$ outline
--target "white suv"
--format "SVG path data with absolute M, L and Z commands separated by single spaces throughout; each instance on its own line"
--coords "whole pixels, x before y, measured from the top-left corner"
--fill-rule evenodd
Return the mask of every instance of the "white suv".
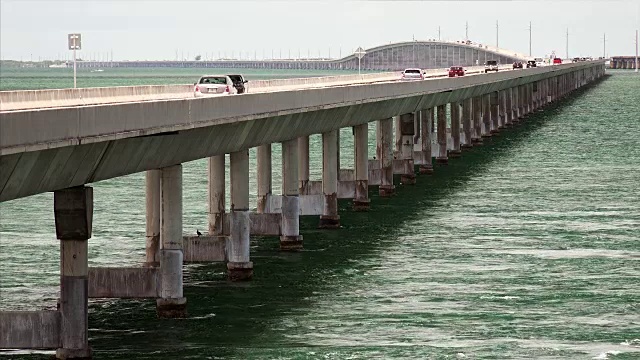
M 492 71 L 498 72 L 498 64 L 496 60 L 487 60 L 485 64 L 485 73 Z
M 417 68 L 408 68 L 410 69 L 405 69 L 402 74 L 402 80 L 424 80 L 424 75 L 421 69 Z

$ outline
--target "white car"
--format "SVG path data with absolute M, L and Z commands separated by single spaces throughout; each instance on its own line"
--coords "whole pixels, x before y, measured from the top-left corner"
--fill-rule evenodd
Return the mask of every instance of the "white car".
M 534 59 L 536 63 L 536 67 L 539 67 L 546 66 L 546 65 L 543 59 L 541 58 L 536 58 Z
M 485 64 L 485 68 L 484 72 L 487 73 L 490 71 L 493 71 L 498 72 L 499 70 L 499 65 L 497 61 L 495 60 L 487 60 Z
M 229 76 L 225 75 L 204 75 L 194 85 L 194 97 L 211 96 L 220 96 L 237 94 L 237 90 L 234 86 L 233 82 Z
M 424 75 L 421 69 L 417 68 L 408 68 L 410 69 L 405 69 L 402 74 L 402 80 L 424 80 Z

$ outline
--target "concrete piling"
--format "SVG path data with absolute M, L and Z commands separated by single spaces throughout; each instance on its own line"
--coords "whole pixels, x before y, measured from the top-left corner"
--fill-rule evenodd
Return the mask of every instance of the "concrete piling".
M 281 224 L 280 247 L 281 251 L 300 251 L 303 247 L 303 238 L 299 232 L 299 222 L 300 206 L 298 176 L 298 139 L 292 139 L 282 143 L 282 209 Z
M 268 198 L 272 193 L 272 149 L 271 144 L 268 144 L 257 147 L 257 197 L 258 195 L 257 204 L 257 213 L 261 214 L 265 212 L 267 204 Z
M 460 146 L 460 114 L 461 110 L 460 108 L 461 104 L 458 102 L 451 102 L 450 105 L 451 127 L 452 149 L 448 151 L 448 156 L 453 158 L 460 157 L 461 153 Z
M 400 134 L 400 138 L 396 140 L 400 145 L 399 159 L 402 159 L 402 168 L 401 181 L 402 183 L 411 185 L 416 183 L 416 179 L 413 155 L 416 114 L 414 113 L 407 113 L 399 116 L 399 131 L 396 131 L 396 135 Z
M 354 141 L 355 163 L 355 197 L 353 201 L 353 207 L 355 211 L 367 211 L 370 207 L 370 201 L 368 197 L 368 177 L 369 173 L 368 168 L 368 123 L 354 126 Z
M 227 271 L 229 279 L 233 281 L 240 281 L 252 279 L 253 271 L 253 264 L 250 260 L 250 230 L 249 207 L 249 151 L 247 149 L 236 152 L 230 154 L 231 209 L 230 212 L 230 236 L 227 243 Z
M 447 132 L 446 109 L 446 105 L 438 105 L 437 108 L 437 135 L 438 151 L 438 155 L 436 158 L 436 163 L 441 164 L 448 164 L 447 147 Z
M 392 196 L 395 192 L 395 188 L 393 184 L 393 151 L 392 147 L 393 137 L 393 118 L 386 118 L 388 119 L 378 120 L 376 124 L 376 137 L 377 135 L 376 155 L 380 163 L 381 175 L 381 179 L 379 189 L 379 195 L 382 197 L 387 197 Z
M 340 228 L 340 218 L 338 214 L 337 190 L 338 182 L 338 130 L 334 130 L 322 134 L 323 165 L 322 174 L 322 186 L 324 199 L 323 206 L 323 213 L 320 217 L 319 228 Z
M 490 137 L 491 135 L 491 94 L 486 94 L 482 96 L 483 101 L 482 108 L 482 116 L 483 114 L 482 123 L 482 131 L 481 135 L 483 138 Z
M 432 108 L 421 111 L 420 118 L 420 131 L 421 151 L 418 153 L 420 166 L 418 171 L 422 174 L 433 174 L 432 153 L 432 137 L 433 129 L 434 109 Z
M 495 134 L 499 133 L 499 96 L 499 92 L 495 91 L 489 94 L 490 104 L 490 115 L 491 119 L 490 128 L 490 133 Z
M 223 235 L 224 230 L 225 196 L 225 154 L 208 158 L 208 231 L 209 235 Z
M 299 191 L 299 195 L 309 195 L 309 180 L 310 176 L 309 163 L 309 136 L 304 136 L 299 138 L 298 139 L 298 171 Z
M 60 241 L 60 316 L 60 346 L 56 352 L 56 358 L 61 359 L 86 359 L 91 357 L 91 350 L 88 343 L 88 239 L 91 238 L 93 209 L 93 188 L 85 186 L 54 191 L 54 212 L 57 237 Z
M 473 98 L 469 98 L 462 101 L 462 130 L 464 134 L 464 141 L 460 144 L 461 148 L 472 148 L 472 130 L 473 108 Z
M 183 253 L 182 220 L 182 165 L 175 165 L 161 169 L 161 240 L 160 261 L 161 283 L 161 296 L 157 301 L 157 313 L 159 317 L 172 318 L 187 317 L 187 302 L 183 294 Z
M 478 96 L 473 98 L 473 125 L 472 140 L 472 144 L 477 145 L 482 144 L 482 134 L 483 112 L 483 100 L 482 96 Z
M 159 266 L 160 223 L 160 192 L 161 174 L 160 170 L 148 170 L 145 174 L 145 179 L 146 215 L 146 236 L 145 247 L 146 259 L 145 266 L 155 267 Z

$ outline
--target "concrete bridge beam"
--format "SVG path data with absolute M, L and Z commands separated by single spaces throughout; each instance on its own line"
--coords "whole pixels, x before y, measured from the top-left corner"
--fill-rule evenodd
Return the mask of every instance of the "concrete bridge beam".
M 382 197 L 387 197 L 392 196 L 395 192 L 395 187 L 393 183 L 393 151 L 392 147 L 393 139 L 393 118 L 386 118 L 388 119 L 378 120 L 376 124 L 376 138 L 377 136 L 376 155 L 380 164 L 381 176 L 379 188 L 379 195 Z
M 461 109 L 461 102 L 451 102 L 450 105 L 451 129 L 452 149 L 448 151 L 448 156 L 452 158 L 460 157 L 461 153 L 460 146 L 460 129 L 461 115 L 460 117 Z
M 183 294 L 183 253 L 182 220 L 182 165 L 175 165 L 161 169 L 161 233 L 160 237 L 162 245 L 160 252 L 161 296 L 157 301 L 157 313 L 159 317 L 174 318 L 187 317 L 187 301 Z
M 368 183 L 369 179 L 368 160 L 368 123 L 354 126 L 354 137 L 355 169 L 355 197 L 353 201 L 353 207 L 355 211 L 367 211 L 370 207 L 370 201 L 368 197 Z
M 280 249 L 283 251 L 300 251 L 303 247 L 303 238 L 300 234 L 299 229 L 300 200 L 299 196 L 298 163 L 298 139 L 293 139 L 282 142 L 282 203 L 281 207 L 282 211 L 281 222 Z
M 447 132 L 446 109 L 446 105 L 438 105 L 437 108 L 437 130 L 438 155 L 436 158 L 436 162 L 440 164 L 448 164 L 447 147 Z
M 339 130 L 334 130 L 322 134 L 323 168 L 322 171 L 322 186 L 324 199 L 323 204 L 323 213 L 320 217 L 319 228 L 340 228 L 340 218 L 338 214 L 338 204 L 337 200 L 338 182 L 338 173 L 339 169 L 338 160 L 338 134 Z
M 227 245 L 227 271 L 229 279 L 233 281 L 241 281 L 251 279 L 253 272 L 253 264 L 250 260 L 250 236 L 249 191 L 249 150 L 247 149 L 231 153 L 230 158 L 231 205 L 230 218 L 230 236 Z

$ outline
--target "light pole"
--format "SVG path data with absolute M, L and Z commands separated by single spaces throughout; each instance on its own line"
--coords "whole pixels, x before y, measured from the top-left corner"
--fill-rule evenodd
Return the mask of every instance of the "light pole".
M 76 56 L 76 50 L 80 50 L 81 48 L 81 34 L 77 33 L 72 33 L 74 34 L 68 34 L 68 44 L 69 50 L 73 50 L 73 72 L 74 88 L 78 87 L 77 86 L 76 77 L 77 73 Z

